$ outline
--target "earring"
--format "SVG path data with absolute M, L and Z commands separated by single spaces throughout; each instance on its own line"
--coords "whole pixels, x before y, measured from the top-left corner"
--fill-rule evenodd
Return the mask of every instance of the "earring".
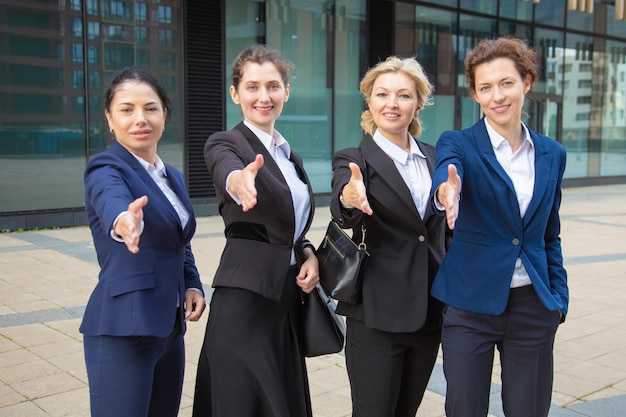
M 112 128 L 110 128 L 110 133 L 114 133 L 114 129 Z
M 166 129 L 164 125 L 163 127 L 163 131 L 167 130 Z

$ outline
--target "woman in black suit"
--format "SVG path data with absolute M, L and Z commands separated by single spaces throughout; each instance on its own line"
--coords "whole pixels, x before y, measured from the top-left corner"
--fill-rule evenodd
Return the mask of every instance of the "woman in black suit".
M 366 240 L 369 255 L 362 264 L 362 298 L 358 304 L 339 303 L 337 312 L 347 317 L 346 360 L 352 394 L 353 416 L 364 417 L 414 417 L 421 401 L 436 359 L 440 341 L 441 305 L 429 296 L 429 289 L 436 271 L 444 256 L 446 245 L 446 219 L 432 213 L 428 200 L 435 157 L 434 147 L 418 141 L 422 128 L 418 113 L 429 101 L 432 88 L 422 67 L 416 60 L 390 57 L 369 70 L 361 81 L 360 88 L 368 108 L 362 115 L 361 125 L 366 134 L 358 148 L 343 149 L 334 155 L 331 206 L 332 215 L 343 228 L 352 228 L 354 241 L 360 242 L 362 222 L 367 229 Z
M 212 134 L 205 146 L 205 159 L 216 188 L 220 211 L 225 223 L 226 245 L 213 282 L 214 288 L 205 338 L 199 360 L 193 411 L 193 416 L 233 417 L 303 417 L 312 416 L 305 361 L 298 344 L 300 296 L 302 291 L 310 293 L 318 282 L 318 263 L 312 244 L 304 237 L 313 217 L 314 209 L 312 191 L 300 157 L 293 151 L 274 125 L 289 97 L 290 88 L 288 78 L 291 66 L 281 58 L 278 52 L 261 45 L 256 45 L 241 52 L 232 65 L 231 99 L 241 107 L 244 121 L 231 130 Z

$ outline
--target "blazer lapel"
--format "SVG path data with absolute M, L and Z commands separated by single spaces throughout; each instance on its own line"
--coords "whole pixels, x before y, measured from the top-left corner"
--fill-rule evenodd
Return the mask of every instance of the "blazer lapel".
M 472 140 L 476 145 L 481 153 L 482 157 L 486 162 L 506 184 L 514 195 L 516 195 L 513 183 L 500 164 L 497 159 L 485 125 L 484 119 L 481 119 L 481 121 L 477 123 L 471 128 L 469 130 L 472 135 Z
M 110 151 L 124 160 L 133 170 L 151 192 L 150 198 L 148 204 L 158 205 L 162 208 L 180 225 L 179 229 L 182 229 L 178 215 L 173 207 L 165 195 L 150 175 L 137 159 L 127 150 L 116 141 L 111 146 Z M 168 179 L 172 179 L 169 176 Z
M 389 189 L 393 191 L 403 203 L 406 209 L 415 217 L 422 221 L 411 195 L 410 191 L 396 167 L 393 161 L 374 141 L 371 136 L 366 135 L 361 144 L 361 148 L 366 161 L 389 186 Z
M 533 132 L 530 132 L 535 149 L 535 182 L 533 192 L 533 196 L 527 209 L 523 219 L 524 225 L 526 225 L 529 220 L 540 206 L 547 188 L 548 181 L 550 180 L 550 167 L 552 163 L 552 155 L 549 154 L 545 141 L 546 139 L 539 136 Z

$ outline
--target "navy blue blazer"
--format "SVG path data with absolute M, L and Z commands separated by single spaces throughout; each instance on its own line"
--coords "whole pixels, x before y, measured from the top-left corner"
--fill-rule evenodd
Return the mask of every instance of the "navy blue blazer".
M 203 289 L 190 244 L 196 225 L 193 209 L 187 193 L 183 174 L 172 166 L 165 164 L 167 177 L 172 187 L 190 214 L 189 220 L 184 229 L 176 212 L 165 195 L 136 158 L 116 141 L 108 151 L 98 154 L 89 161 L 85 173 L 85 205 L 100 267 L 99 280 L 88 302 L 80 329 L 85 335 L 94 336 L 103 335 L 124 336 L 135 335 L 167 337 L 173 329 L 178 305 L 183 306 L 185 291 L 190 288 Z M 148 196 L 148 204 L 143 208 L 144 218 L 144 228 L 141 235 L 138 254 L 130 253 L 125 244 L 111 239 L 110 231 L 114 221 L 121 212 L 127 210 L 130 203 L 143 195 Z M 182 308 L 178 316 L 184 332 L 185 326 Z
M 503 313 L 506 307 L 516 259 L 520 257 L 542 303 L 550 310 L 561 310 L 564 318 L 567 312 L 569 295 L 561 248 L 559 210 L 562 196 L 561 187 L 566 161 L 566 152 L 563 146 L 549 137 L 530 131 L 535 149 L 535 181 L 532 199 L 524 216 L 520 215 L 518 202 L 512 182 L 497 160 L 483 119 L 471 127 L 461 131 L 445 131 L 440 137 L 436 145 L 437 164 L 433 176 L 431 198 L 439 185 L 448 179 L 447 166 L 454 163 L 462 182 L 459 216 L 455 224 L 454 235 L 446 256 L 436 276 L 432 289 L 433 296 L 454 307 L 472 312 L 497 315 Z

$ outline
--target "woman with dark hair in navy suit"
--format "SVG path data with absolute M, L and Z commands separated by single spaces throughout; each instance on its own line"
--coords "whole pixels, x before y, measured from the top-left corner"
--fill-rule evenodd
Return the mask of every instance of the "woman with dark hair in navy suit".
M 444 132 L 436 143 L 437 164 L 433 177 L 432 190 L 435 208 L 446 214 L 450 228 L 454 228 L 454 239 L 434 281 L 432 295 L 445 303 L 442 339 L 443 365 L 447 383 L 446 412 L 449 417 L 484 417 L 488 413 L 491 379 L 495 347 L 500 353 L 503 409 L 507 417 L 540 417 L 548 415 L 551 399 L 553 372 L 553 347 L 555 332 L 567 313 L 569 295 L 561 248 L 559 211 L 561 200 L 561 187 L 566 161 L 566 150 L 555 140 L 530 130 L 521 120 L 525 97 L 538 75 L 535 53 L 523 40 L 508 37 L 480 41 L 465 57 L 465 72 L 471 96 L 480 104 L 484 117 L 473 126 L 465 130 Z
M 205 307 L 202 286 L 190 244 L 196 225 L 192 206 L 187 194 L 183 174 L 172 166 L 164 163 L 156 152 L 170 109 L 169 101 L 163 88 L 149 72 L 138 68 L 128 68 L 119 72 L 112 81 L 105 96 L 105 113 L 110 130 L 115 139 L 109 150 L 92 157 L 85 170 L 85 205 L 100 267 L 99 280 L 88 302 L 80 329 L 84 336 L 84 351 L 89 384 L 91 413 L 92 417 L 175 417 L 178 413 L 182 390 L 185 356 L 183 335 L 188 321 L 198 321 Z
M 305 417 L 312 416 L 305 360 L 298 343 L 301 291 L 310 293 L 318 282 L 318 263 L 312 244 L 304 237 L 312 221 L 314 210 L 312 190 L 301 159 L 274 126 L 290 94 L 289 75 L 291 67 L 276 51 L 263 45 L 255 45 L 241 52 L 233 62 L 230 95 L 234 103 L 240 106 L 244 120 L 231 130 L 212 134 L 205 144 L 205 161 L 213 179 L 219 203 L 219 210 L 225 224 L 226 245 L 213 281 L 215 289 L 211 302 L 205 338 L 199 359 L 193 411 L 194 417 Z

